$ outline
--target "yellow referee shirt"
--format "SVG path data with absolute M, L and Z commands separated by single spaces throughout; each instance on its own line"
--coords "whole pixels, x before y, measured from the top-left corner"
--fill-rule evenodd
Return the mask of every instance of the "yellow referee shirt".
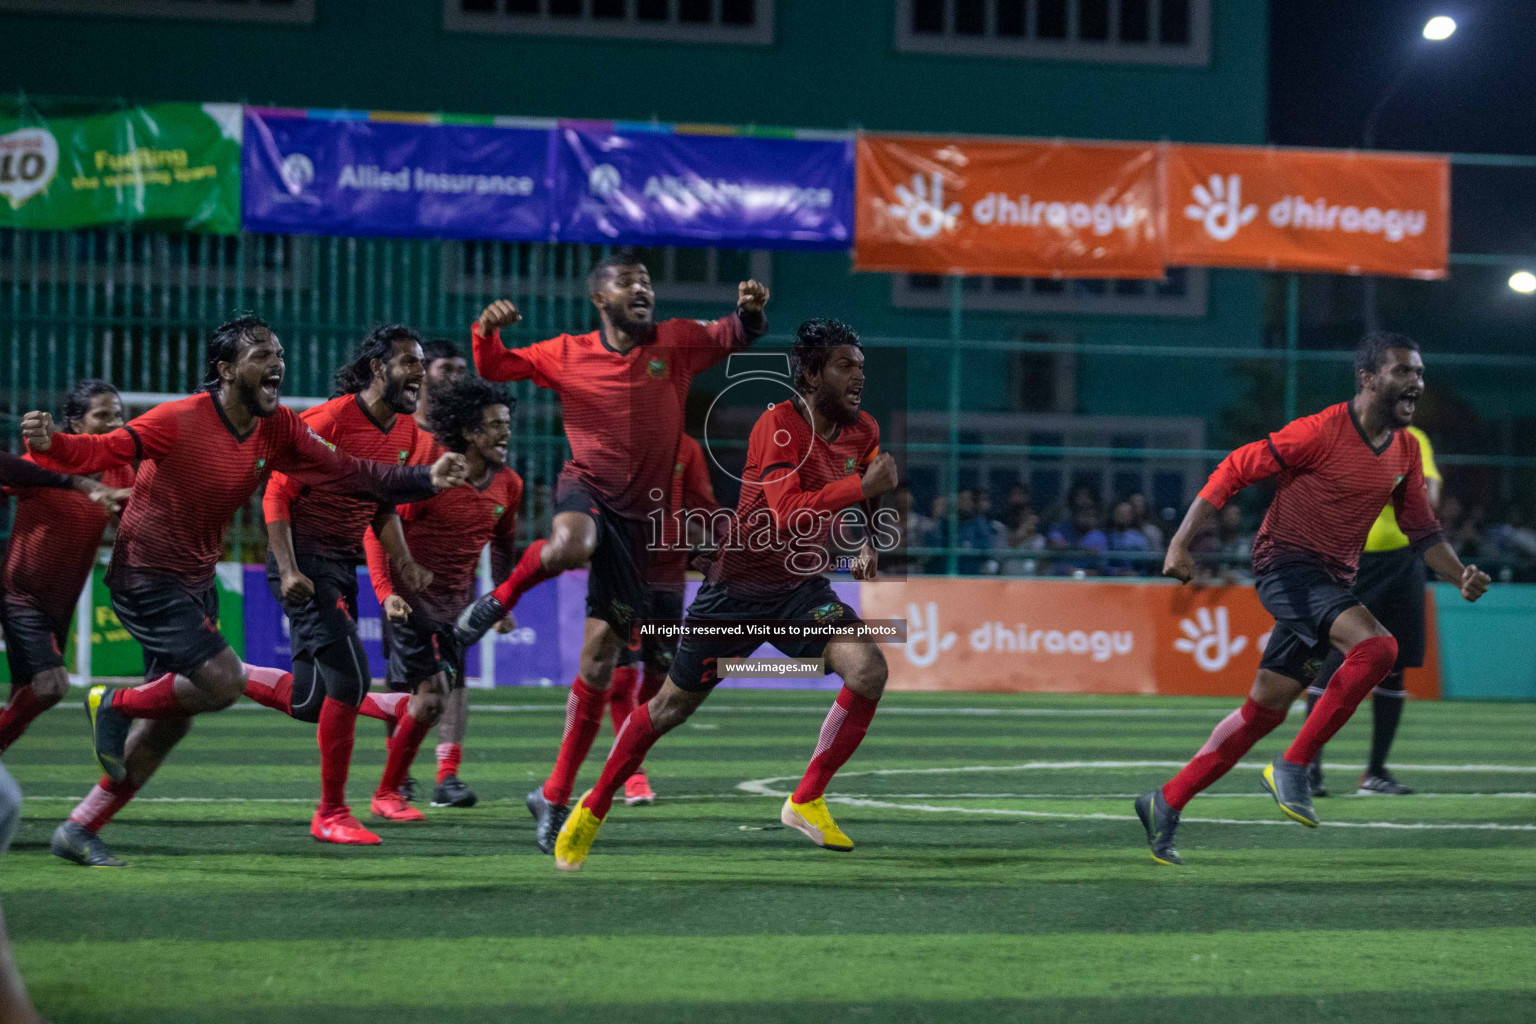
M 1381 513 L 1373 525 L 1363 549 L 1368 552 L 1392 551 L 1408 547 L 1411 542 L 1398 526 L 1393 506 L 1389 504 Z M 1408 431 L 1417 438 L 1421 449 L 1424 477 L 1428 480 L 1438 481 L 1442 479 L 1435 462 L 1431 443 L 1423 431 L 1416 427 L 1407 427 Z

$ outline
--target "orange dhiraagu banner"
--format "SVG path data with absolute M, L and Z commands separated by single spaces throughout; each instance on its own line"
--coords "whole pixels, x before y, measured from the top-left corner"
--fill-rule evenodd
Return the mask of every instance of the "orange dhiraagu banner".
M 855 270 L 1029 276 L 1156 278 L 1164 275 L 1165 262 L 1159 220 L 1159 154 L 1157 144 L 962 140 L 861 134 L 857 140 Z
M 1167 260 L 1174 265 L 1252 268 L 1398 276 L 1435 280 L 1446 276 L 1449 240 L 1449 162 L 1443 158 L 1336 151 L 1306 151 L 1245 147 L 1168 145 L 1165 154 Z
M 1240 697 L 1250 689 L 1273 622 L 1250 586 L 1180 587 L 1169 584 L 914 577 L 905 581 L 869 582 L 860 587 L 861 615 L 866 619 L 907 619 L 908 643 L 886 647 L 891 689 L 1002 692 L 1070 692 L 1112 694 L 1158 694 Z M 1438 648 L 1431 628 L 1425 669 L 1408 672 L 1408 691 L 1418 698 L 1439 698 Z M 1428 606 L 1428 622 L 1435 622 L 1433 604 Z

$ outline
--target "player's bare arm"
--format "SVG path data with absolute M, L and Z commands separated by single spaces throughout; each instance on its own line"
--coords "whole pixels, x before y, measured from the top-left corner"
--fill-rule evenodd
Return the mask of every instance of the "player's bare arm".
M 1457 585 L 1463 598 L 1470 602 L 1475 602 L 1486 593 L 1491 581 L 1490 576 L 1475 565 L 1463 565 L 1453 548 L 1447 542 L 1441 541 L 1423 552 L 1423 559 L 1427 566 L 1442 579 Z
M 1193 539 L 1201 535 L 1214 521 L 1218 512 L 1217 508 L 1205 499 L 1197 497 L 1191 505 L 1183 521 L 1169 543 L 1163 569 L 1163 575 L 1177 580 L 1181 583 L 1188 583 L 1194 576 L 1194 560 L 1189 548 Z
M 417 562 L 411 554 L 404 533 L 400 517 L 394 511 L 385 509 L 375 517 L 372 528 L 389 558 L 393 569 L 407 589 L 418 592 L 426 589 L 434 578 L 433 573 Z
M 301 605 L 313 600 L 315 593 L 313 581 L 299 569 L 295 553 L 291 523 L 288 519 L 278 519 L 267 522 L 269 552 L 273 554 L 280 576 L 280 586 L 284 602 L 291 605 Z

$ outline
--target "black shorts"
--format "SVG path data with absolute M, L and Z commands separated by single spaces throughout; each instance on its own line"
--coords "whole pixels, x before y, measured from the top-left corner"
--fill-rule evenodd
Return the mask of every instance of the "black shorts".
M 1256 579 L 1257 596 L 1276 622 L 1259 667 L 1305 683 L 1311 674 L 1308 669 L 1308 662 L 1325 656 L 1330 646 L 1329 636 L 1333 623 L 1341 613 L 1361 603 L 1352 591 L 1322 566 L 1297 563 L 1282 566 Z
M 396 661 L 392 655 L 396 641 L 395 636 L 395 624 L 381 611 L 380 618 L 382 655 L 385 662 L 385 689 L 390 692 L 412 692 L 414 688 L 406 682 L 403 676 L 397 674 Z
M 669 669 L 677 652 L 678 642 L 675 638 L 651 639 L 639 640 L 632 637 L 621 651 L 617 664 L 623 666 L 639 664 L 656 668 L 664 672 Z M 662 622 L 677 622 L 683 619 L 683 591 L 671 588 L 655 588 L 650 591 L 648 620 Z
M 356 634 L 358 583 L 355 565 L 349 561 L 342 561 L 315 555 L 297 555 L 297 569 L 312 581 L 315 593 L 312 599 L 300 605 L 289 605 L 283 601 L 280 576 L 274 556 L 269 551 L 266 568 L 266 576 L 272 596 L 281 604 L 290 624 L 290 644 L 293 655 L 310 654 L 339 640 L 346 640 Z
M 709 583 L 703 585 L 686 613 L 689 621 L 773 620 L 832 623 L 858 620 L 858 615 L 838 598 L 826 577 L 813 577 L 775 598 L 750 600 L 729 596 L 723 586 Z M 719 682 L 715 659 L 747 657 L 762 644 L 761 640 L 748 639 L 739 641 L 707 641 L 685 640 L 679 645 L 669 675 L 672 682 L 683 690 L 693 692 L 711 688 Z M 772 642 L 775 648 L 789 658 L 816 658 L 822 655 L 829 641 L 823 637 L 797 642 Z
M 112 606 L 124 628 L 143 647 L 146 678 L 152 679 L 171 672 L 186 675 L 230 646 L 218 629 L 219 610 L 217 589 L 214 583 L 198 591 L 188 591 L 177 581 L 167 579 L 161 582 L 110 588 Z
M 559 482 L 554 513 L 581 512 L 592 517 L 597 527 L 597 541 L 589 567 L 587 616 L 605 621 L 621 637 L 630 637 L 633 620 L 649 617 L 650 588 L 648 579 L 651 563 L 648 525 L 645 521 L 628 519 L 608 509 L 578 480 L 563 475 Z
M 1426 575 L 1422 560 L 1408 546 L 1394 551 L 1368 552 L 1362 554 L 1359 573 L 1353 591 L 1360 602 L 1396 638 L 1399 653 L 1395 670 L 1420 667 L 1424 663 L 1426 639 Z
M 405 623 L 389 623 L 388 661 L 387 678 L 389 690 L 410 692 L 419 684 L 440 673 L 448 673 L 450 687 L 457 690 L 465 685 L 465 651 L 454 637 L 453 625 L 412 613 Z
M 13 685 L 24 685 L 44 671 L 63 667 L 65 663 L 63 653 L 69 624 L 61 626 L 40 610 L 29 606 L 7 603 L 0 606 L 0 622 L 3 626 L 7 660 Z

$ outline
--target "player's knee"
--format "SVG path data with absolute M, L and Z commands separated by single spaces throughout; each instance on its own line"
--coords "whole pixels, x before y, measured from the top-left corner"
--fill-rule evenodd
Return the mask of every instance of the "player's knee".
M 59 702 L 68 690 L 68 676 L 64 669 L 51 669 L 35 676 L 31 683 L 34 698 L 42 708 L 51 707 Z
M 1272 711 L 1287 712 L 1291 705 L 1305 688 L 1304 684 L 1299 681 L 1266 669 L 1260 669 L 1248 696 L 1256 703 Z
M 597 543 L 597 536 L 595 528 L 574 529 L 565 524 L 556 524 L 552 529 L 550 538 L 546 543 L 542 560 L 546 568 L 555 571 L 564 571 L 585 566 L 589 563 Z M 584 516 L 584 520 L 590 525 L 591 520 Z
M 701 698 L 675 686 L 664 685 L 662 689 L 647 706 L 649 710 L 653 731 L 657 733 L 665 733 L 679 726 L 688 719 L 701 702 Z
M 1350 649 L 1349 658 L 1358 658 L 1366 664 L 1373 673 L 1379 673 L 1384 676 L 1393 670 L 1399 654 L 1397 640 L 1388 632 L 1359 642 Z
M 412 717 L 420 724 L 435 725 L 443 715 L 443 697 L 436 687 L 420 690 L 411 698 L 409 710 Z

